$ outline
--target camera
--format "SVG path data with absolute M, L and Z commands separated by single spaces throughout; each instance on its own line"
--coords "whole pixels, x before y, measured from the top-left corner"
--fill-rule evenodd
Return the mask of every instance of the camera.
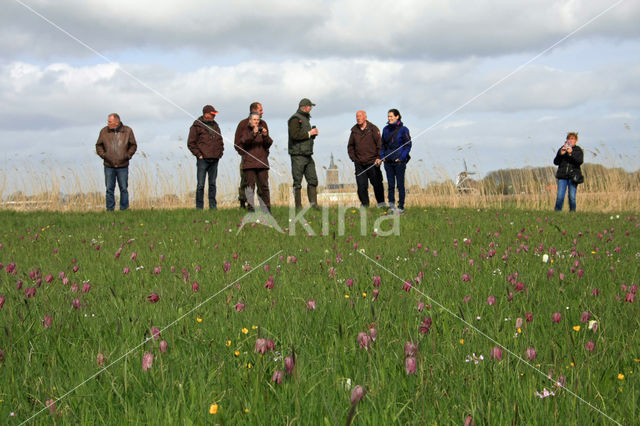
M 259 134 L 263 133 L 264 128 L 262 127 L 258 127 L 258 133 L 261 133 Z
M 312 140 L 316 140 L 315 139 L 317 135 L 312 135 L 311 138 Z M 317 127 L 314 125 L 310 128 L 314 129 Z

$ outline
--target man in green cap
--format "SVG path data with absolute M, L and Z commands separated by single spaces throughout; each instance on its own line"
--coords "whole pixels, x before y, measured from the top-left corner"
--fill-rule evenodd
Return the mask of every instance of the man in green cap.
M 303 175 L 307 182 L 307 191 L 309 202 L 312 207 L 317 208 L 317 190 L 318 180 L 315 168 L 315 164 L 312 157 L 313 151 L 314 140 L 318 134 L 318 129 L 310 124 L 310 111 L 315 104 L 311 102 L 308 98 L 303 98 L 299 103 L 299 107 L 296 113 L 292 115 L 288 122 L 288 152 L 291 157 L 294 196 L 296 210 L 302 207 L 301 195 L 302 181 Z

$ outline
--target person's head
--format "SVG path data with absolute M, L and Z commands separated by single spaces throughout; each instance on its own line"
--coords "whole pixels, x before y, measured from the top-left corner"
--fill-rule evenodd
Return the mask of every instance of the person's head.
M 393 108 L 395 109 L 390 109 L 388 112 L 388 120 L 389 124 L 393 124 L 395 123 L 402 118 L 400 113 L 397 109 Z
M 575 146 L 578 140 L 578 133 L 576 132 L 569 132 L 567 135 L 566 140 L 572 147 Z
M 108 115 L 108 118 L 107 125 L 109 129 L 115 129 L 120 125 L 121 119 L 120 121 L 120 116 L 116 113 L 112 113 Z
M 249 125 L 253 127 L 258 125 L 260 121 L 260 114 L 257 112 L 252 112 L 249 117 Z
M 365 111 L 361 110 L 358 110 L 356 114 L 356 121 L 359 126 L 361 126 L 365 123 L 367 119 L 367 115 Z
M 214 107 L 210 105 L 207 105 L 203 107 L 203 117 L 205 121 L 213 121 L 218 113 L 218 112 Z
M 260 116 L 260 118 L 262 118 L 263 112 L 263 108 L 260 102 L 254 102 L 250 104 L 250 113 L 257 112 Z
M 304 112 L 309 113 L 315 104 L 311 102 L 308 98 L 303 98 L 299 103 L 299 109 Z

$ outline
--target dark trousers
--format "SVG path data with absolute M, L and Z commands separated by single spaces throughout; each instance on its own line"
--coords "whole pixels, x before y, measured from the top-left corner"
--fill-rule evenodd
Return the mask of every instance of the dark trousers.
M 293 189 L 300 189 L 302 186 L 302 181 L 303 177 L 307 180 L 307 185 L 315 187 L 318 186 L 318 179 L 313 158 L 309 155 L 291 155 L 291 159 L 293 183 Z
M 254 210 L 255 206 L 254 197 L 254 190 L 256 187 L 256 182 L 258 187 L 258 197 L 261 205 L 267 209 L 270 209 L 270 193 L 268 183 L 268 169 L 256 169 L 252 168 L 243 170 L 247 183 L 246 190 L 245 192 L 249 210 Z
M 238 190 L 238 200 L 241 202 L 247 202 L 246 192 L 247 186 L 247 180 L 243 169 L 242 168 L 242 164 L 240 164 L 240 182 Z M 259 184 L 257 187 L 257 191 L 258 197 L 262 198 L 261 188 Z
M 405 180 L 406 162 L 386 162 L 384 163 L 388 184 L 388 200 L 391 207 L 393 207 L 395 203 L 395 189 L 397 185 L 399 199 L 397 207 L 400 209 L 404 209 L 405 197 Z
M 196 209 L 203 209 L 204 205 L 204 192 L 205 180 L 208 174 L 208 189 L 209 209 L 216 209 L 217 205 L 216 200 L 216 184 L 218 163 L 219 159 L 197 159 L 197 177 L 196 200 Z
M 362 206 L 369 207 L 369 202 L 368 185 L 370 181 L 374 191 L 375 197 L 378 203 L 384 203 L 384 191 L 381 171 L 379 166 L 371 165 L 362 165 L 354 162 L 358 196 Z
M 120 192 L 120 201 L 119 206 L 120 210 L 126 210 L 129 206 L 128 181 L 128 167 L 123 167 L 115 168 L 104 166 L 106 190 L 106 209 L 111 212 L 115 207 L 115 198 L 114 194 L 116 182 L 117 181 Z

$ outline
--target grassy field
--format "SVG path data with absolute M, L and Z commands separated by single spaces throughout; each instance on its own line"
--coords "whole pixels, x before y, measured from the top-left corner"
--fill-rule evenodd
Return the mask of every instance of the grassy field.
M 336 209 L 329 212 L 326 235 L 321 237 L 322 212 L 308 212 L 306 216 L 317 237 L 297 225 L 295 237 L 287 233 L 289 210 L 277 207 L 274 214 L 285 234 L 255 222 L 242 226 L 240 210 L 198 211 L 191 210 L 70 213 L 0 211 L 0 421 L 4 424 L 36 423 L 235 424 L 463 424 L 469 415 L 476 424 L 634 424 L 639 416 L 640 310 L 634 300 L 640 278 L 640 220 L 636 214 L 559 213 L 510 210 L 411 208 L 397 221 L 399 235 L 381 236 L 395 223 L 389 219 L 375 225 L 382 212 L 371 208 L 364 227 L 358 210 L 347 210 L 342 224 Z M 357 384 L 366 391 L 358 403 Z

